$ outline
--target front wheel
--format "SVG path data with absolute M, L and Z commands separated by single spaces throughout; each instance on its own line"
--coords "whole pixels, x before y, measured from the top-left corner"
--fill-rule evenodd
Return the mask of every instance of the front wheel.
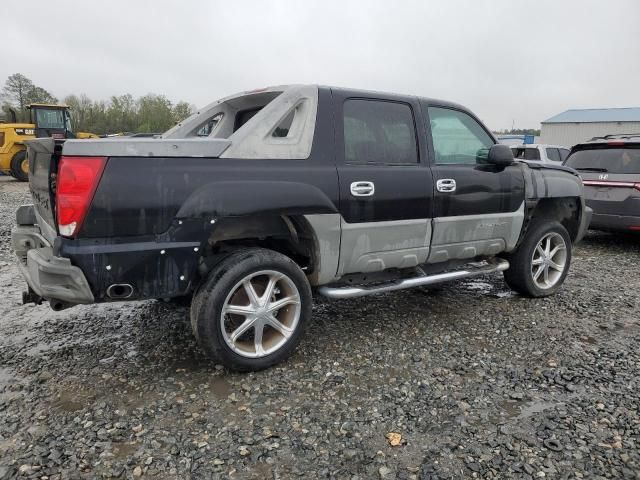
M 523 241 L 516 251 L 509 255 L 510 268 L 504 272 L 504 278 L 509 287 L 522 294 L 534 297 L 542 297 L 552 295 L 560 289 L 566 278 L 570 267 L 572 252 L 571 240 L 565 227 L 558 222 L 546 219 L 536 219 L 530 226 Z
M 226 258 L 210 273 L 208 278 L 194 296 L 191 309 L 191 321 L 193 330 L 199 344 L 210 357 L 231 369 L 240 371 L 261 370 L 282 361 L 291 354 L 299 342 L 305 326 L 311 314 L 312 295 L 310 287 L 305 275 L 294 261 L 278 252 L 256 248 L 238 251 Z
M 29 167 L 26 151 L 20 151 L 15 154 L 12 159 L 10 167 L 11 169 L 11 175 L 18 180 L 24 182 L 28 181 L 28 177 Z

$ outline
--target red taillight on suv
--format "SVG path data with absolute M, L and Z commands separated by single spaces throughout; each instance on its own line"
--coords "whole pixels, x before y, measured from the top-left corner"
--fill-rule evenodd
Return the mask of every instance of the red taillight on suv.
M 56 217 L 59 231 L 62 236 L 71 237 L 75 236 L 80 228 L 90 204 L 106 162 L 106 157 L 75 157 L 63 156 L 59 162 L 56 183 Z

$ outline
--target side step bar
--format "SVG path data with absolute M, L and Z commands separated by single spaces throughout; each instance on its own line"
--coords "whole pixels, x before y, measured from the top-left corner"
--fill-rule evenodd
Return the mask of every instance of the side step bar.
M 323 286 L 318 289 L 319 293 L 324 296 L 333 299 L 355 298 L 374 294 L 399 290 L 421 286 L 431 285 L 464 278 L 504 271 L 509 268 L 509 261 L 502 259 L 489 260 L 486 265 L 432 275 L 422 275 L 415 277 L 401 279 L 397 281 L 369 286 L 355 286 L 337 287 Z

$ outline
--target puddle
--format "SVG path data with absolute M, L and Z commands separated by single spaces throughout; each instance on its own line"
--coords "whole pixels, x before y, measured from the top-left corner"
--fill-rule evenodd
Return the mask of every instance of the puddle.
M 572 395 L 564 401 L 558 401 L 554 402 L 538 400 L 524 403 L 513 400 L 504 400 L 497 403 L 502 413 L 498 419 L 501 418 L 513 419 L 517 421 L 524 420 L 550 409 L 565 405 L 567 400 L 576 395 Z
M 521 420 L 526 419 L 534 415 L 542 412 L 549 409 L 563 404 L 563 402 L 552 402 L 536 401 L 525 405 L 521 408 L 520 412 L 516 417 L 516 419 Z
M 491 291 L 492 287 L 493 286 L 489 283 L 480 281 L 468 281 L 470 282 L 465 282 L 464 285 L 465 286 L 467 290 L 479 291 L 484 293 L 488 293 Z
M 22 386 L 20 383 L 8 368 L 0 368 L 0 401 L 8 401 L 17 398 L 21 395 Z
M 7 368 L 0 368 L 0 389 L 1 389 L 7 385 L 13 383 L 15 377 L 11 374 L 9 369 Z
M 93 401 L 92 396 L 86 392 L 78 391 L 70 392 L 72 391 L 63 391 L 53 403 L 53 407 L 66 412 L 74 412 L 82 409 L 90 405 Z
M 222 399 L 226 399 L 233 391 L 233 386 L 229 382 L 224 376 L 214 376 L 209 382 L 210 390 L 217 398 Z
M 114 457 L 119 459 L 123 459 L 133 454 L 138 450 L 139 444 L 135 443 L 125 443 L 112 443 L 113 453 Z
M 597 343 L 597 340 L 593 337 L 590 336 L 580 337 L 580 341 L 584 343 L 592 344 L 592 345 Z

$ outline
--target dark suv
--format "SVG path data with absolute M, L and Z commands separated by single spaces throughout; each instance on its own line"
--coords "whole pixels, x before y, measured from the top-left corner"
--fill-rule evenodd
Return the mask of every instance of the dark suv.
M 619 231 L 640 231 L 640 134 L 609 135 L 592 139 L 591 141 L 574 146 L 564 165 L 571 167 L 578 171 L 583 180 L 586 204 L 595 211 L 589 228 L 598 230 Z

